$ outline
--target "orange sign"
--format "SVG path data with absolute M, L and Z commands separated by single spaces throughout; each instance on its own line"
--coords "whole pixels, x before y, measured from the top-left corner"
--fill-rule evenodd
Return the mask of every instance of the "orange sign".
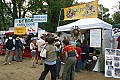
M 20 35 L 18 34 L 24 34 L 22 35 L 26 34 L 26 27 L 14 27 L 14 34 Z

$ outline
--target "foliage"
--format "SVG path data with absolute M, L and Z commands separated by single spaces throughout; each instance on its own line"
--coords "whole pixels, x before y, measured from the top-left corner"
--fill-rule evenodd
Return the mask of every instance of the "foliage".
M 11 0 L 11 2 L 6 2 L 5 0 L 1 0 L 0 5 L 1 9 L 0 10 L 0 16 L 1 14 L 0 19 L 1 20 L 0 27 L 2 24 L 2 29 L 3 29 L 7 26 L 5 25 L 9 26 L 11 22 L 14 24 L 14 19 L 19 18 L 31 17 L 28 14 L 26 17 L 26 13 L 29 12 L 33 15 L 36 14 L 48 14 L 48 22 L 46 23 L 40 23 L 39 26 L 41 28 L 51 32 L 55 32 L 58 25 L 58 21 L 60 26 L 61 25 L 67 24 L 73 22 L 72 20 L 68 21 L 63 21 L 64 15 L 63 8 L 69 7 L 73 5 L 76 5 L 81 4 L 83 3 L 74 2 L 74 0 Z M 103 5 L 99 5 L 101 11 L 103 8 L 103 20 L 107 22 L 112 23 L 112 19 L 108 17 L 111 15 L 108 13 L 109 9 L 103 7 Z M 102 19 L 102 12 L 99 12 L 99 18 Z M 60 15 L 60 11 L 61 13 L 63 15 Z M 60 17 L 60 21 L 59 19 Z M 4 16 L 5 15 L 7 16 Z
M 99 18 L 104 21 L 108 23 L 113 24 L 113 21 L 111 17 L 110 19 L 110 16 L 109 9 L 104 7 L 101 3 L 98 7 L 99 7 L 98 10 L 98 18 Z
M 117 7 L 113 7 L 113 10 L 115 10 L 115 12 L 112 16 L 113 18 L 114 24 L 116 24 L 120 23 L 120 2 L 119 0 L 117 5 L 114 5 Z

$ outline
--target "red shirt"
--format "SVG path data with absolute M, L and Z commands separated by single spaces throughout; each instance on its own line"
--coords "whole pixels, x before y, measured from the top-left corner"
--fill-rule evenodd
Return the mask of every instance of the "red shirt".
M 64 47 L 64 52 L 70 52 L 76 49 L 75 48 L 75 47 L 71 45 L 68 45 Z
M 118 43 L 120 43 L 120 35 L 117 39 Z
M 78 55 L 78 56 L 77 58 L 76 56 L 77 60 L 81 60 L 82 49 L 79 47 L 77 47 L 75 48 Z

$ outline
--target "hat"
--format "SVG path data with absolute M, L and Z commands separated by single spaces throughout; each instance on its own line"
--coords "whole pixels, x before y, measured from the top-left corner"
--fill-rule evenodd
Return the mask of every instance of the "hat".
M 59 37 L 56 37 L 55 40 L 59 39 Z
M 17 39 L 15 40 L 19 40 L 19 36 L 15 38 Z
M 54 35 L 54 38 L 58 37 L 56 36 L 58 35 Z
M 60 43 L 59 41 L 55 43 L 56 46 L 61 44 Z

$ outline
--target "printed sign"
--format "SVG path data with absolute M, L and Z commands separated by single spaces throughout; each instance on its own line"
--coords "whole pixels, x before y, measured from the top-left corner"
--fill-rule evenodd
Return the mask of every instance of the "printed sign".
M 101 46 L 101 29 L 91 29 L 90 32 L 90 47 L 96 47 L 100 48 Z
M 38 23 L 33 23 L 35 24 L 31 26 L 31 25 L 26 26 L 26 32 L 27 34 L 31 33 L 35 34 L 33 33 L 37 33 L 38 29 Z
M 106 48 L 105 51 L 105 76 L 108 77 L 120 78 L 120 49 L 116 49 Z
M 44 15 L 33 15 L 34 21 L 35 22 L 47 22 L 47 14 L 42 14 Z
M 64 8 L 64 20 L 73 20 L 77 19 L 90 18 L 96 18 L 98 15 L 98 0 L 90 2 L 89 2 L 85 4 L 77 5 L 79 6 L 74 6 L 66 8 Z
M 14 23 L 14 27 L 18 27 L 29 26 L 34 26 L 35 23 L 34 22 L 33 18 L 23 18 L 19 19 L 15 19 Z
M 26 34 L 26 27 L 25 26 L 23 27 L 14 27 L 14 34 L 20 35 L 21 33 L 22 35 Z

